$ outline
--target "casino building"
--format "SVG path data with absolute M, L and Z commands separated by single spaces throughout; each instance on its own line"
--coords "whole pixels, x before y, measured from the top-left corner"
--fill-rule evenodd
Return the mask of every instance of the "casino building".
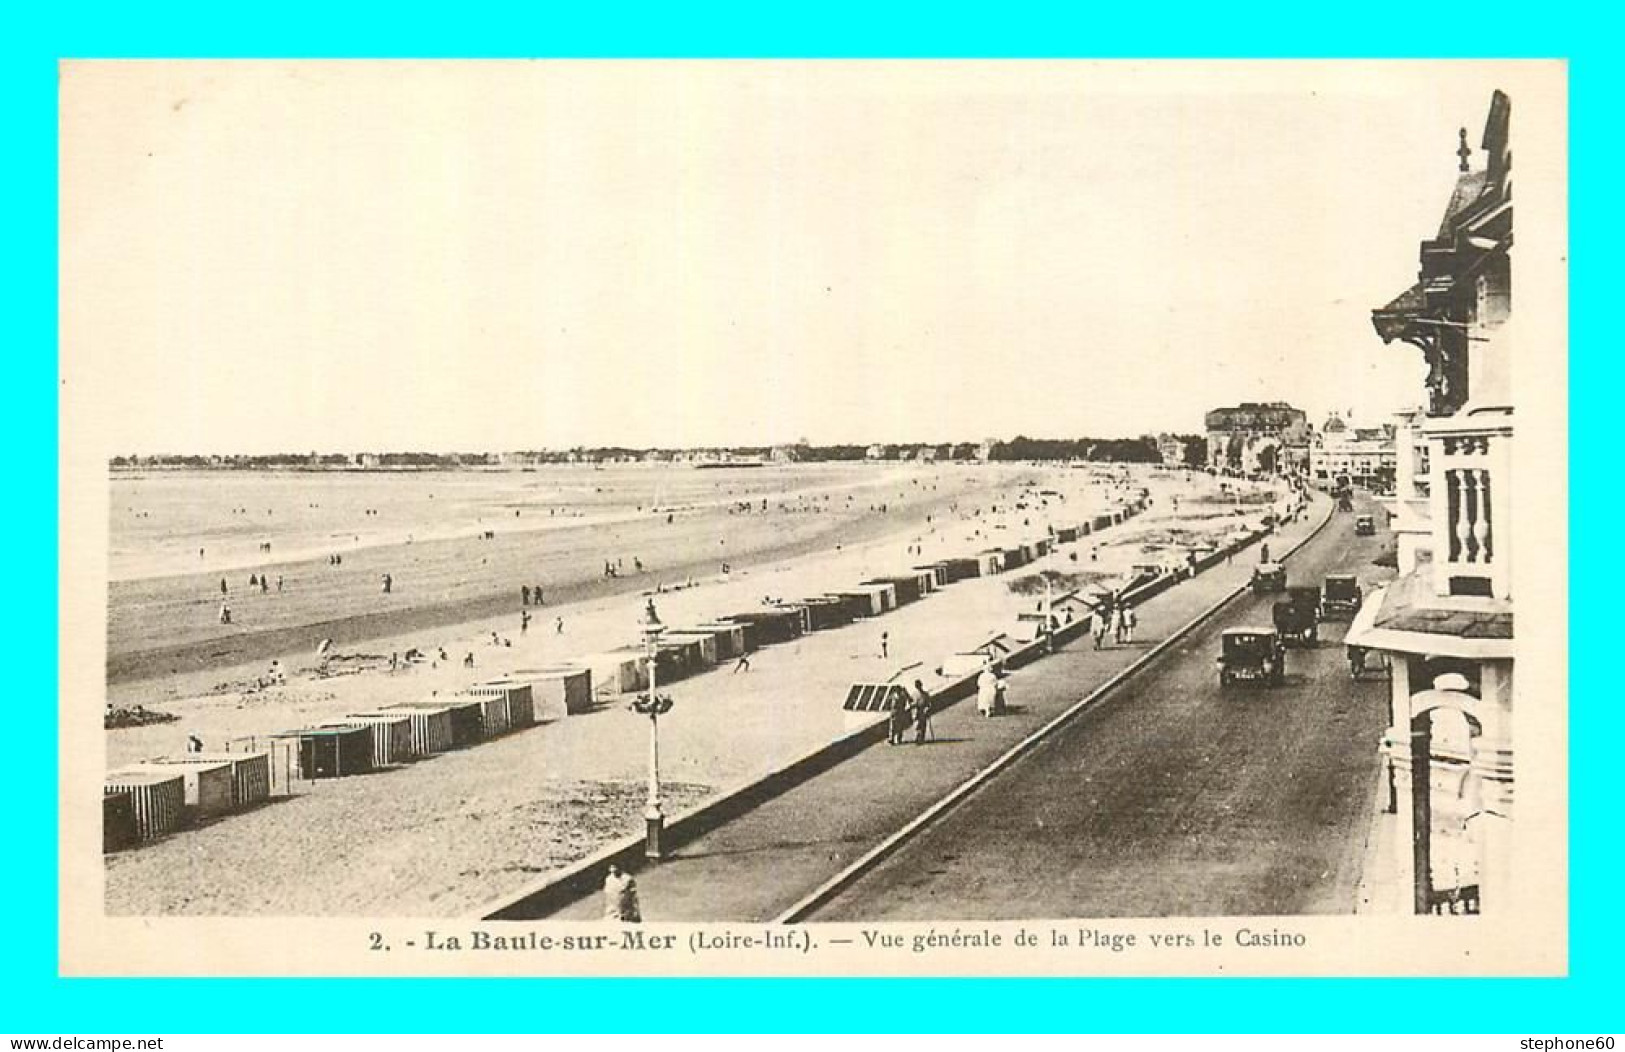
M 1306 413 L 1283 402 L 1248 403 L 1211 410 L 1204 416 L 1208 445 L 1209 467 L 1220 472 L 1246 475 L 1300 473 L 1307 468 L 1309 433 Z

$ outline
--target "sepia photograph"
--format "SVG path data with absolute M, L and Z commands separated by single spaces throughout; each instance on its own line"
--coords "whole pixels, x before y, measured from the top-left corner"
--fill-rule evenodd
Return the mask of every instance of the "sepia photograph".
M 1563 975 L 1567 967 L 1567 80 L 1561 61 L 74 61 L 60 65 L 61 495 L 61 960 L 66 975 L 391 975 Z

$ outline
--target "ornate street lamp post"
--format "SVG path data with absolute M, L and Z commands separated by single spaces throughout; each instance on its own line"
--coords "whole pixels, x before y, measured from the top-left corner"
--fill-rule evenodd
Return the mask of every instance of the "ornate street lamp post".
M 648 796 L 645 809 L 646 833 L 645 855 L 649 860 L 658 861 L 663 857 L 663 835 L 665 818 L 660 794 L 659 769 L 658 718 L 672 708 L 672 698 L 656 693 L 656 645 L 665 628 L 654 613 L 651 603 L 642 626 L 648 671 L 648 695 L 632 702 L 632 710 L 650 718 Z

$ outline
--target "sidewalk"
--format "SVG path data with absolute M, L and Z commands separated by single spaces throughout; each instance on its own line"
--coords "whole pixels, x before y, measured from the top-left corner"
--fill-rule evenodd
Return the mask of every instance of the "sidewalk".
M 1096 651 L 1084 637 L 1012 675 L 1010 686 L 1011 713 L 996 719 L 980 718 L 973 703 L 959 702 L 933 717 L 934 738 L 922 746 L 875 745 L 684 845 L 665 861 L 637 872 L 645 921 L 771 920 L 856 860 L 993 761 L 1249 580 L 1254 559 L 1249 551 L 1139 605 L 1140 626 L 1136 643 Z M 1293 548 L 1312 533 L 1327 510 L 1324 500 L 1313 503 L 1309 515 L 1269 539 L 1278 554 Z M 551 916 L 558 919 L 591 920 L 601 917 L 601 903 L 591 894 Z

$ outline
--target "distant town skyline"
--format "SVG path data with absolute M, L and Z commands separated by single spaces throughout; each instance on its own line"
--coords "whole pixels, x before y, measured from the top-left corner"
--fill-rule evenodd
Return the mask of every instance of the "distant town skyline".
M 1199 433 L 1206 410 L 1247 401 L 1288 401 L 1318 425 L 1332 410 L 1374 425 L 1410 403 L 1420 368 L 1416 354 L 1378 342 L 1368 312 L 1401 291 L 1394 276 L 1415 272 L 1414 230 L 1428 228 L 1455 177 L 1456 128 L 1476 126 L 1489 94 L 1517 63 L 474 63 L 66 63 L 62 79 L 63 381 L 100 414 L 95 434 L 109 454 L 742 447 L 975 441 L 990 437 Z

